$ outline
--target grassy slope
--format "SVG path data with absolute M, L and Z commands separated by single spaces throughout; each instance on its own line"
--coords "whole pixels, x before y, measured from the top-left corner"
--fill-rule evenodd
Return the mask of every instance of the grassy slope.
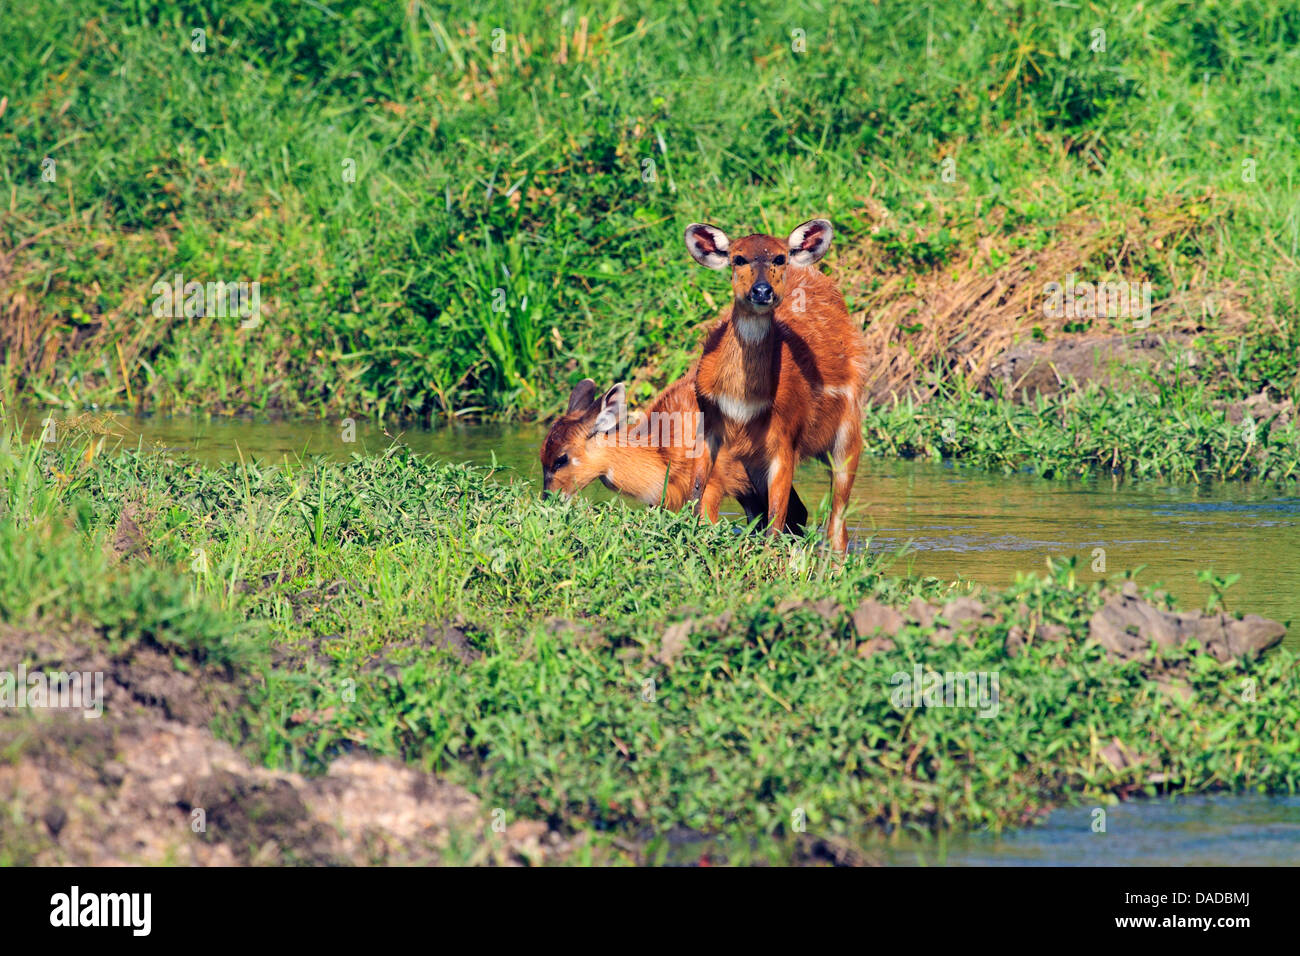
M 1133 664 L 1117 666 L 1083 643 L 1098 591 L 1076 584 L 1068 568 L 983 597 L 997 616 L 965 642 L 934 646 L 931 627 L 908 626 L 892 652 L 859 658 L 846 612 L 868 595 L 895 606 L 948 592 L 941 582 L 892 578 L 875 559 L 855 554 L 840 568 L 802 542 L 769 545 L 677 514 L 586 503 L 543 504 L 524 486 L 493 482 L 479 469 L 441 465 L 397 451 L 347 464 L 211 469 L 134 455 L 87 462 L 74 443 L 44 451 L 6 441 L 0 452 L 6 507 L 0 518 L 0 620 L 21 626 L 69 619 L 101 629 L 111 641 L 147 640 L 235 663 L 256 689 L 218 728 L 271 764 L 311 770 L 356 745 L 432 769 L 472 788 L 490 806 L 548 821 L 558 829 L 634 839 L 682 826 L 722 835 L 737 853 L 782 856 L 798 809 L 812 836 L 856 840 L 874 824 L 891 823 L 920 828 L 1020 825 L 1055 802 L 1154 791 L 1143 770 L 1111 771 L 1098 754 L 1113 738 L 1156 761 L 1175 790 L 1254 787 L 1293 793 L 1300 780 L 1300 750 L 1293 735 L 1300 689 L 1293 655 L 1279 649 L 1257 663 L 1224 665 L 1186 651 L 1188 701 L 1166 694 Z M 901 709 L 891 704 L 892 676 L 919 664 L 930 670 L 999 673 L 1001 711 L 989 720 L 968 709 Z M 119 565 L 107 561 L 103 547 L 128 502 L 140 526 L 144 553 Z M 1009 630 L 1059 624 L 1065 630 L 1014 658 L 1003 649 Z M 697 621 L 671 664 L 658 659 L 667 628 L 684 620 Z M 466 634 L 459 653 L 437 646 L 449 622 Z M 781 604 L 792 599 L 831 600 L 829 613 Z
M 11 81 L 0 139 L 0 281 L 13 296 L 4 384 L 10 395 L 56 402 L 143 400 L 150 405 L 369 413 L 534 415 L 549 410 L 579 376 L 614 381 L 642 370 L 647 389 L 684 369 L 717 286 L 680 249 L 681 226 L 695 218 L 779 233 L 812 214 L 831 214 L 846 248 L 864 243 L 907 270 L 966 261 L 981 236 L 998 250 L 1068 234 L 1084 215 L 1109 221 L 1170 196 L 1216 195 L 1214 215 L 1174 255 L 1133 265 L 1166 296 L 1192 287 L 1248 287 L 1260 319 L 1236 365 L 1248 369 L 1243 387 L 1294 387 L 1294 313 L 1298 232 L 1296 114 L 1300 12 L 1294 4 L 1163 2 L 1071 9 L 1048 5 L 871 3 L 816 5 L 657 2 L 638 12 L 621 2 L 590 10 L 545 3 L 409 4 L 237 4 L 41 0 L 0 10 L 0 62 Z M 178 272 L 196 279 L 260 279 L 267 315 L 255 331 L 214 319 L 158 320 L 149 315 L 152 282 Z M 44 157 L 58 161 L 54 183 L 39 176 Z M 956 159 L 955 183 L 940 178 L 943 158 Z M 207 50 L 191 53 L 192 30 L 202 28 Z M 1090 50 L 1096 27 L 1106 31 L 1104 52 Z M 806 53 L 792 50 L 793 30 L 805 31 Z M 344 161 L 355 161 L 356 183 L 344 182 Z M 1119 260 L 1121 237 L 1099 262 Z

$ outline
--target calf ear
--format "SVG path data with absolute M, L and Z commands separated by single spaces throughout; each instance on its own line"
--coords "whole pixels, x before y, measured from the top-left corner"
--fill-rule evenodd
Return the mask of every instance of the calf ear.
M 573 389 L 569 398 L 566 414 L 580 410 L 584 411 L 592 405 L 595 394 L 595 382 L 589 378 L 581 381 Z
M 830 247 L 833 233 L 831 223 L 823 219 L 816 219 L 801 224 L 790 235 L 788 241 L 791 262 L 797 265 L 808 266 L 818 261 Z
M 625 416 L 625 383 L 618 383 L 606 393 L 600 403 L 599 410 L 594 422 L 592 430 L 593 434 L 610 432 L 616 429 Z
M 699 262 L 709 268 L 720 270 L 728 267 L 728 258 L 729 240 L 725 233 L 715 227 L 699 223 L 693 223 L 685 230 L 685 243 L 692 256 Z

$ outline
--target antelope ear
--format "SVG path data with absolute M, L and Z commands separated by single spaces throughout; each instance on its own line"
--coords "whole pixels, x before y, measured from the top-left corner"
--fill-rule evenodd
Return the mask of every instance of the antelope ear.
M 790 235 L 788 241 L 791 262 L 797 265 L 808 266 L 818 261 L 830 247 L 833 234 L 831 223 L 823 219 L 815 219 L 799 225 Z
M 592 428 L 592 434 L 605 433 L 615 430 L 625 415 L 625 383 L 618 383 L 606 393 L 600 403 L 599 410 Z
M 712 269 L 722 270 L 728 267 L 728 258 L 729 240 L 725 233 L 715 227 L 699 223 L 693 223 L 685 230 L 685 243 L 692 256 L 703 265 Z
M 581 381 L 573 389 L 569 398 L 566 414 L 581 410 L 585 410 L 592 405 L 595 394 L 595 384 L 593 380 L 588 378 Z

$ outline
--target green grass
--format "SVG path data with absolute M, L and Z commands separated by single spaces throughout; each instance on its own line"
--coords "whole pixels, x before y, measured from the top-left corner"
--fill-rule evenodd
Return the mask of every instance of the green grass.
M 1024 404 L 982 397 L 956 387 L 944 387 L 926 403 L 901 402 L 867 409 L 864 426 L 867 453 L 890 457 L 950 459 L 1005 472 L 1025 470 L 1052 479 L 1106 474 L 1174 482 L 1254 479 L 1286 486 L 1300 478 L 1300 420 L 1281 421 L 1277 415 L 1231 421 L 1203 384 L 1145 391 L 1115 390 L 1092 383 Z
M 1245 333 L 1204 322 L 1197 368 L 1128 393 L 1087 386 L 1026 407 L 975 397 L 937 366 L 933 399 L 870 409 L 863 428 L 872 454 L 954 457 L 986 467 L 1063 476 L 1106 470 L 1134 477 L 1294 480 L 1300 467 L 1295 427 L 1260 421 L 1251 436 L 1213 404 L 1260 392 L 1298 398 L 1300 208 L 1294 118 L 1300 105 L 1300 5 L 1179 0 L 1107 5 L 720 2 L 425 4 L 37 0 L 0 8 L 0 287 L 0 398 L 14 404 L 304 413 L 344 417 L 545 417 L 583 376 L 661 386 L 687 368 L 720 289 L 681 249 L 681 230 L 691 220 L 780 234 L 814 214 L 835 220 L 837 270 L 865 260 L 906 279 L 976 267 L 979 240 L 991 240 L 988 268 L 1017 247 L 1046 248 L 1092 218 L 1114 226 L 1175 200 L 1199 217 L 1171 248 L 1152 250 L 1120 228 L 1095 263 L 1153 281 L 1157 303 L 1208 290 L 1242 294 Z M 249 462 L 217 468 L 141 455 L 86 456 L 75 435 L 52 448 L 0 433 L 0 622 L 24 630 L 75 626 L 123 651 L 142 641 L 237 672 L 241 698 L 213 727 L 260 761 L 313 773 L 358 746 L 430 769 L 511 812 L 667 857 L 665 834 L 685 827 L 721 839 L 731 859 L 787 859 L 797 810 L 813 835 L 857 841 L 881 828 L 1018 827 L 1052 804 L 1155 792 L 1140 772 L 1109 770 L 1098 753 L 1114 737 L 1159 763 L 1169 791 L 1296 790 L 1300 774 L 1295 656 L 1222 666 L 1189 649 L 1184 702 L 1083 641 L 1100 593 L 1064 568 L 982 596 L 996 616 L 962 643 L 934 646 L 931 628 L 906 627 L 892 652 L 859 658 L 847 610 L 868 596 L 894 606 L 966 592 L 964 585 L 893 575 L 886 558 L 858 552 L 839 565 L 810 541 L 770 543 L 682 515 L 586 502 L 542 503 L 527 486 L 395 451 L 342 464 Z M 152 284 L 178 273 L 193 281 L 260 281 L 264 315 L 254 329 L 226 317 L 154 317 Z M 1000 674 L 1000 713 L 893 706 L 891 677 L 916 667 Z M 128 502 L 144 528 L 144 553 L 118 563 L 105 549 Z M 1004 650 L 1008 633 L 1048 623 L 1064 629 L 1014 658 Z M 696 621 L 672 664 L 657 658 L 666 630 Z M 435 646 L 447 626 L 464 632 L 472 660 Z M 879 288 L 875 273 L 845 275 L 859 291 Z M 785 601 L 831 601 L 829 616 Z
M 216 728 L 260 761 L 313 772 L 353 747 L 391 755 L 466 785 L 493 807 L 671 859 L 664 834 L 685 827 L 719 839 L 729 859 L 788 859 L 803 838 L 792 823 L 803 814 L 809 835 L 858 843 L 885 826 L 919 830 L 1020 826 L 1055 804 L 1145 793 L 1257 789 L 1293 793 L 1300 784 L 1300 749 L 1293 736 L 1300 690 L 1293 654 L 1277 649 L 1258 662 L 1221 665 L 1191 649 L 1180 652 L 1189 698 L 1179 701 L 1144 676 L 1139 664 L 1115 665 L 1084 641 L 1099 587 L 1079 584 L 1069 566 L 981 596 L 995 617 L 950 646 L 931 644 L 934 626 L 907 625 L 890 652 L 859 658 L 848 612 L 867 596 L 895 606 L 967 592 L 964 585 L 891 575 L 886 558 L 854 553 L 841 565 L 810 541 L 771 542 L 679 514 L 582 501 L 545 503 L 523 484 L 491 480 L 487 469 L 441 464 L 400 450 L 336 465 L 316 462 L 210 468 L 137 454 L 87 459 L 74 439 L 48 450 L 8 441 L 0 449 L 6 508 L 0 518 L 0 581 L 25 583 L 0 589 L 0 621 L 30 625 L 68 619 L 126 640 L 155 640 L 228 660 L 247 678 L 238 712 L 222 715 Z M 971 709 L 895 706 L 893 677 L 924 670 L 998 673 L 1000 711 L 986 720 Z M 129 501 L 144 533 L 146 553 L 110 566 L 102 546 Z M 1136 771 L 1112 771 L 1098 755 L 1114 737 L 1158 763 L 1168 782 L 1157 787 Z M 1011 628 L 1061 627 L 1016 657 L 1003 647 Z M 684 620 L 697 622 L 670 663 L 659 658 L 666 629 Z M 431 638 L 452 624 L 465 634 L 465 658 Z M 785 603 L 829 600 L 828 611 Z
M 119 648 L 141 640 L 227 666 L 243 661 L 251 645 L 240 639 L 247 629 L 238 617 L 204 599 L 185 578 L 177 576 L 170 567 L 141 563 L 114 564 L 95 532 L 98 524 L 92 501 L 69 491 L 70 474 L 81 464 L 75 454 L 53 455 L 42 442 L 20 442 L 8 428 L 0 430 L 0 559 L 0 622 L 17 625 L 46 622 L 90 622 L 110 647 Z
M 836 5 L 665 0 L 591 8 L 545 3 L 319 3 L 38 0 L 0 10 L 0 56 L 8 100 L 0 125 L 0 252 L 7 256 L 3 281 L 18 306 L 1 381 L 11 400 L 399 416 L 537 416 L 553 409 L 579 377 L 616 381 L 644 368 L 658 385 L 686 368 L 715 288 L 681 249 L 681 227 L 696 219 L 780 233 L 815 213 L 835 219 L 841 249 L 870 242 L 905 271 L 968 260 L 978 239 L 1051 241 L 1088 216 L 1111 221 L 1169 197 L 1215 196 L 1214 211 L 1167 263 L 1150 260 L 1158 300 L 1190 288 L 1248 288 L 1260 338 L 1294 391 L 1295 292 L 1300 236 L 1295 138 L 1300 7 L 1259 2 L 1062 5 L 856 3 Z M 193 280 L 260 280 L 265 314 L 255 330 L 219 318 L 153 318 L 151 285 L 178 272 Z M 1109 260 L 1134 259 L 1118 236 Z M 940 176 L 943 159 L 955 160 L 954 182 Z M 56 161 L 54 182 L 41 178 L 45 158 Z

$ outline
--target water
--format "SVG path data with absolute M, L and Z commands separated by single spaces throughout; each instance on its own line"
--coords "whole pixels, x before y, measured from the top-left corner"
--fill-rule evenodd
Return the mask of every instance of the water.
M 1140 800 L 1104 808 L 1104 833 L 1093 830 L 1098 808 L 1085 806 L 1056 809 L 1040 825 L 995 836 L 987 833 L 958 834 L 941 839 L 890 841 L 878 854 L 883 861 L 894 864 L 976 866 L 1023 865 L 1082 866 L 1275 866 L 1300 864 L 1300 796 L 1236 795 L 1203 795 L 1155 800 Z
M 899 557 L 893 567 L 949 581 L 964 579 L 994 586 L 1010 584 L 1019 573 L 1044 573 L 1048 559 L 1075 559 L 1079 579 L 1086 582 L 1140 567 L 1138 582 L 1166 587 L 1185 608 L 1203 607 L 1210 591 L 1196 579 L 1199 570 L 1212 569 L 1220 576 L 1241 575 L 1225 596 L 1229 608 L 1300 623 L 1300 496 L 1245 482 L 1211 485 L 1044 480 L 1025 475 L 1005 476 L 947 464 L 864 459 L 859 468 L 849 519 L 856 545 Z M 354 442 L 344 442 L 339 422 L 255 422 L 239 419 L 115 416 L 107 427 L 125 445 L 164 448 L 211 463 L 253 457 L 268 461 L 318 454 L 337 458 L 381 450 L 398 438 L 412 448 L 444 459 L 497 464 L 540 486 L 538 449 L 545 430 L 535 427 L 451 426 L 435 430 L 387 430 L 357 422 Z M 825 467 L 810 463 L 801 469 L 795 483 L 810 508 L 829 492 Z M 596 483 L 583 493 L 594 498 L 617 497 Z M 1299 626 L 1287 634 L 1287 646 L 1300 647 Z

